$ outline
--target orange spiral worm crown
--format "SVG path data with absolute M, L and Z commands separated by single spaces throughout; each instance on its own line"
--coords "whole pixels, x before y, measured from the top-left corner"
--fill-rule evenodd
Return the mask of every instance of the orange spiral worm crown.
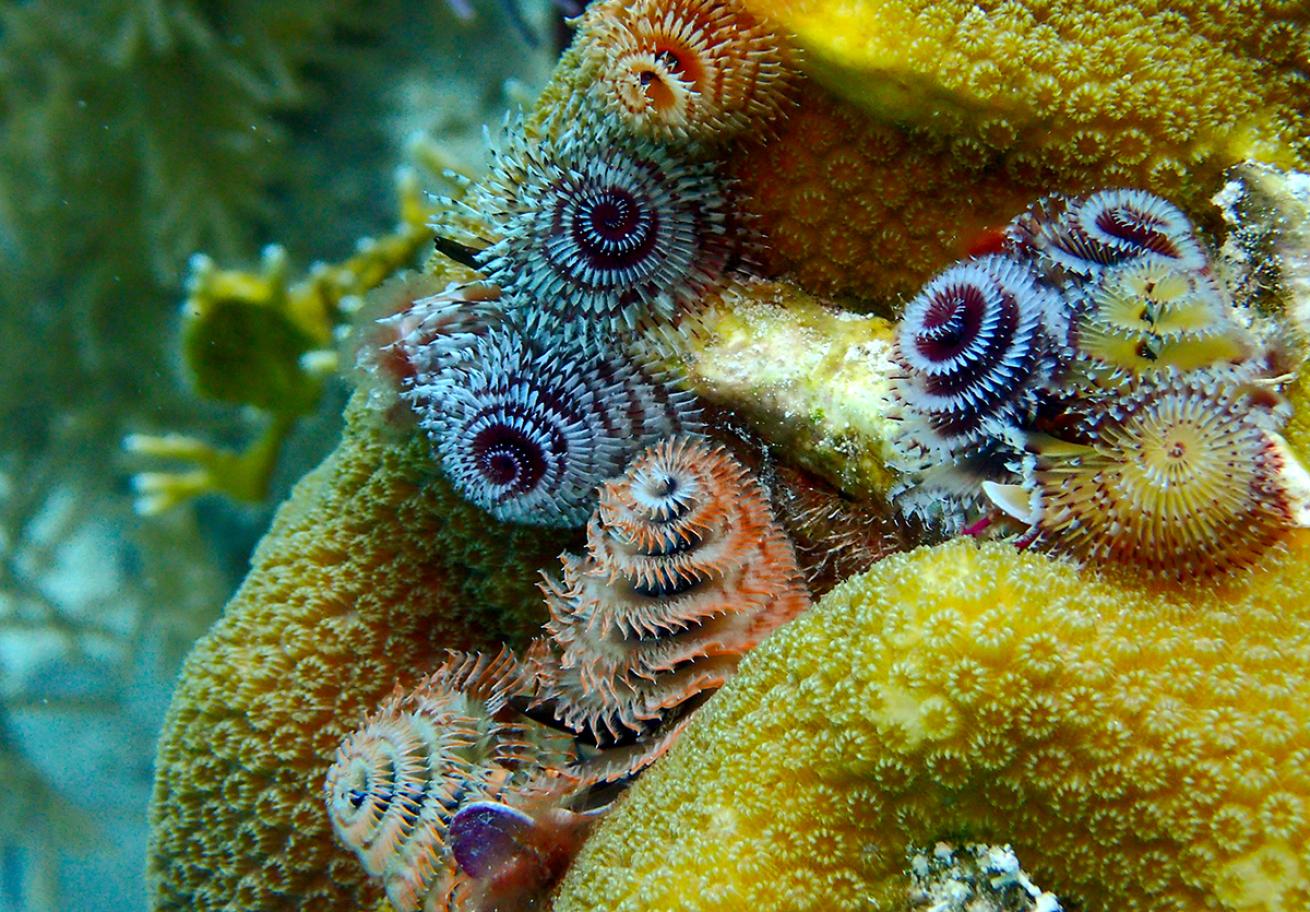
M 530 692 L 533 685 L 525 665 L 506 648 L 495 657 L 455 654 L 411 692 L 397 691 L 342 744 L 325 783 L 328 814 L 339 839 L 356 853 L 370 874 L 381 879 L 395 912 L 460 908 L 473 887 L 467 874 L 456 865 L 448 845 L 449 826 L 460 807 L 477 800 L 497 801 L 509 795 L 517 799 L 544 794 L 569 779 L 561 771 L 577 759 L 571 737 L 528 721 L 505 709 L 509 697 Z
M 588 9 L 578 43 L 589 71 L 594 77 L 593 91 L 602 110 L 629 131 L 658 141 L 696 141 L 716 145 L 753 129 L 757 132 L 778 114 L 788 101 L 789 77 L 784 40 L 734 0 L 607 0 Z
M 563 581 L 546 578 L 542 587 L 551 616 L 545 627 L 554 645 L 539 667 L 538 704 L 551 704 L 556 718 L 569 728 L 605 743 L 639 738 L 665 721 L 669 710 L 723 683 L 733 673 L 742 654 L 809 605 L 792 547 L 775 522 L 760 486 L 723 449 L 687 438 L 672 438 L 652 447 L 631 462 L 624 476 L 602 486 L 598 510 L 588 527 L 587 557 L 562 554 Z

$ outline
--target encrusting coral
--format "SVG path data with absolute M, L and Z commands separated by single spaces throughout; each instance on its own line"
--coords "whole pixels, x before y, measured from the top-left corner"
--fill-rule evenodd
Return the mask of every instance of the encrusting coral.
M 422 435 L 403 435 L 384 425 L 361 392 L 348 411 L 344 438 L 335 455 L 299 484 L 253 559 L 252 571 L 216 626 L 200 641 L 186 664 L 162 733 L 158 754 L 148 878 L 154 909 L 242 909 L 362 908 L 380 895 L 354 857 L 335 842 L 322 805 L 322 782 L 339 742 L 396 684 L 413 682 L 452 648 L 486 648 L 534 634 L 544 615 L 532 581 L 558 551 L 558 537 L 496 525 L 451 490 L 441 478 Z
M 1146 912 L 1234 909 L 1292 912 L 1310 906 L 1310 775 L 1310 718 L 1299 695 L 1310 685 L 1310 532 L 1297 531 L 1246 571 L 1204 587 L 1162 588 L 996 543 L 954 542 L 890 557 L 838 588 L 747 656 L 738 675 L 701 711 L 670 754 L 643 776 L 585 846 L 556 898 L 555 912 L 591 910 L 902 908 L 906 849 L 949 837 L 1013 845 L 1034 879 L 1076 908 Z
M 835 101 L 812 85 L 799 92 L 800 106 L 778 124 L 776 141 L 736 149 L 729 168 L 742 181 L 742 205 L 769 240 L 764 262 L 816 293 L 860 295 L 885 305 L 915 289 L 1037 196 L 1051 192 L 1082 193 L 1104 186 L 1135 186 L 1167 195 L 1194 215 L 1203 214 L 1225 168 L 1246 157 L 1287 167 L 1310 165 L 1304 73 L 1310 64 L 1310 15 L 1301 3 L 1269 3 L 1248 9 L 1204 0 L 1165 8 L 1153 3 L 1013 2 L 986 6 L 918 0 L 746 0 L 747 9 L 782 31 L 798 32 L 802 64 L 819 82 L 863 104 Z
M 514 803 L 536 763 L 550 775 L 583 753 L 620 753 L 586 784 L 614 784 L 660 756 L 571 868 L 557 909 L 890 907 L 906 899 L 906 853 L 946 837 L 1015 844 L 1042 883 L 1089 910 L 1306 905 L 1310 729 L 1294 701 L 1310 670 L 1310 619 L 1296 602 L 1310 575 L 1303 506 L 1310 484 L 1280 443 L 1284 359 L 1265 315 L 1235 309 L 1190 221 L 1222 166 L 1245 154 L 1298 163 L 1308 151 L 1287 125 L 1302 115 L 1291 56 L 1256 64 L 1247 37 L 1178 39 L 1194 10 L 1166 19 L 1131 3 L 1116 17 L 1049 10 L 1053 23 L 1034 25 L 1023 7 L 925 13 L 941 28 L 897 51 L 938 68 L 889 88 L 909 67 L 853 78 L 873 118 L 802 77 L 766 0 L 672 0 L 589 12 L 537 108 L 509 125 L 490 177 L 438 206 L 436 249 L 483 274 L 440 290 L 421 277 L 388 291 L 398 308 L 365 343 L 365 359 L 398 395 L 359 399 L 343 449 L 285 511 L 234 607 L 193 657 L 162 742 L 152 872 L 159 906 L 361 906 L 377 899 L 343 852 L 327 847 L 305 794 L 352 711 L 374 704 L 397 677 L 401 689 L 344 748 L 327 797 L 347 842 L 378 811 L 400 809 L 397 858 L 362 855 L 405 911 L 455 894 L 464 875 L 482 883 L 461 908 L 532 906 L 568 862 L 584 829 Z M 651 437 L 681 429 L 649 400 L 690 406 L 695 393 L 730 434 L 745 424 L 790 460 L 875 507 L 845 514 L 889 521 L 881 507 L 911 479 L 922 501 L 990 511 L 927 531 L 1006 532 L 1004 509 L 1028 523 L 1020 538 L 1108 563 L 1086 567 L 1003 543 L 962 541 L 885 558 L 740 658 L 809 603 L 792 551 L 745 472 L 705 443 L 664 442 L 602 488 L 583 558 L 565 554 L 563 581 L 546 581 L 547 634 L 484 693 L 482 673 L 436 679 L 406 699 L 439 643 L 462 650 L 525 634 L 521 572 L 540 555 L 538 537 L 493 526 L 420 466 L 425 429 L 456 486 L 480 508 L 518 523 L 581 519 L 591 487 Z M 1066 523 L 1056 462 L 1081 445 L 1119 463 L 1143 461 L 1159 491 L 1124 496 L 1131 518 Z M 349 767 L 355 750 L 397 713 L 420 729 L 458 703 L 454 760 L 405 792 L 387 765 Z M 967 96 L 950 79 L 1032 31 L 1037 35 L 1007 108 L 1004 75 Z M 1212 91 L 1233 73 L 1267 78 L 1268 98 L 1233 88 L 1230 111 L 1198 104 L 1175 114 L 1170 90 Z M 1127 47 L 1112 86 L 1065 87 L 1126 33 L 1141 44 L 1143 22 L 1166 40 Z M 1251 456 L 1253 506 L 1213 495 L 1214 462 Z M 894 310 L 896 297 L 923 287 L 900 325 L 843 311 L 815 294 L 860 295 L 859 306 Z M 563 507 L 500 508 L 544 480 L 567 491 Z M 1055 73 L 1053 123 L 1038 122 L 1027 76 Z M 1074 505 L 1100 517 L 1112 472 L 1098 472 Z M 560 447 L 588 442 L 584 471 L 568 479 L 552 460 Z M 821 79 L 843 75 L 814 32 L 800 30 Z M 407 766 L 445 757 L 439 736 L 395 755 Z M 341 474 L 353 457 L 391 466 L 408 487 L 395 496 L 387 468 Z M 1066 14 L 1083 25 L 1087 59 L 1072 62 Z M 1177 193 L 1181 208 L 1146 190 L 1096 188 L 1128 181 Z M 1282 8 L 1247 17 L 1244 29 L 1300 16 Z M 572 431 L 571 400 L 593 418 L 589 432 Z M 754 67 L 762 101 L 733 79 Z M 468 791 L 441 801 L 447 773 Z M 744 661 L 745 675 L 700 707 Z M 729 23 L 740 43 L 707 40 Z M 1205 483 L 1175 492 L 1189 467 Z

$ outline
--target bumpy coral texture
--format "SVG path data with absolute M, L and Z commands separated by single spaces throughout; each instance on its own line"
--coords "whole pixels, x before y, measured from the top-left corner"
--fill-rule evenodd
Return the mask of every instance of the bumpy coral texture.
M 152 908 L 159 910 L 357 910 L 379 899 L 357 859 L 334 840 L 323 806 L 322 784 L 338 744 L 398 681 L 407 685 L 439 663 L 446 648 L 486 647 L 535 632 L 542 618 L 532 579 L 558 550 L 557 534 L 546 541 L 528 529 L 499 527 L 449 489 L 432 465 L 426 441 L 375 426 L 359 395 L 348 413 L 348 426 L 338 452 L 299 485 L 254 556 L 252 571 L 215 628 L 199 644 L 184 668 L 161 738 L 151 819 L 149 880 Z
M 956 137 L 958 150 L 973 157 L 1044 161 L 1061 184 L 1140 186 L 1187 198 L 1234 160 L 1250 156 L 1285 164 L 1310 161 L 1310 137 L 1303 128 L 1310 105 L 1303 83 L 1310 64 L 1310 8 L 1293 0 L 1246 4 L 1201 0 L 1162 4 L 1141 0 L 1053 0 L 1010 0 L 982 5 L 960 0 L 746 0 L 756 14 L 794 30 L 809 55 L 809 65 L 822 81 L 883 119 L 915 121 Z
M 747 0 L 752 12 L 799 32 L 811 73 L 866 109 L 833 102 L 816 90 L 805 93 L 800 109 L 780 124 L 780 138 L 764 147 L 739 149 L 734 162 L 748 192 L 746 204 L 770 239 L 769 265 L 793 275 L 811 290 L 890 298 L 910 293 L 941 266 L 963 253 L 983 228 L 1001 224 L 1025 204 L 1021 197 L 1118 185 L 1145 187 L 1179 201 L 1192 214 L 1201 214 L 1223 168 L 1248 154 L 1287 165 L 1310 163 L 1309 100 L 1302 75 L 1310 65 L 1310 11 L 1292 2 L 1242 6 L 1203 1 L 1184 4 L 1009 1 L 996 4 L 814 0 Z
M 1077 909 L 1145 912 L 1235 909 L 1286 912 L 1310 907 L 1310 716 L 1301 697 L 1310 680 L 1310 533 L 1298 532 L 1251 569 L 1201 589 L 1156 589 L 1001 544 L 959 541 L 894 556 L 847 582 L 748 656 L 738 676 L 704 709 L 663 762 L 648 772 L 586 846 L 559 896 L 555 910 L 898 909 L 905 900 L 905 849 L 945 837 L 1010 842 L 1035 880 Z

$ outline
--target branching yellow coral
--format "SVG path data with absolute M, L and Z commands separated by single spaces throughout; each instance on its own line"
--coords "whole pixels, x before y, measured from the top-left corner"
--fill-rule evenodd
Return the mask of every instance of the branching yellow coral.
M 738 677 L 710 702 L 665 760 L 647 773 L 583 851 L 560 894 L 555 910 L 901 909 L 906 897 L 905 848 L 949 838 L 1011 843 L 1034 878 L 1074 907 L 1092 912 L 1179 912 L 1210 909 L 1293 912 L 1310 906 L 1310 716 L 1303 697 L 1310 680 L 1310 533 L 1296 532 L 1247 573 L 1235 574 L 1207 589 L 1158 590 L 1003 545 L 958 541 L 891 557 L 843 585 L 748 656 Z
M 133 479 L 139 512 L 152 515 L 204 494 L 219 493 L 247 503 L 264 500 L 282 444 L 297 418 L 314 407 L 321 394 L 325 377 L 336 370 L 335 331 L 346 319 L 345 299 L 364 294 L 413 261 L 432 234 L 426 223 L 431 211 L 423 198 L 416 173 L 407 169 L 399 176 L 400 223 L 394 232 L 381 238 L 360 240 L 356 253 L 337 264 L 319 264 L 302 280 L 290 283 L 286 251 L 276 245 L 266 248 L 259 271 L 220 270 L 208 256 L 194 256 L 183 315 L 183 351 L 197 391 L 207 399 L 255 407 L 269 414 L 268 426 L 259 438 L 240 452 L 219 449 L 197 438 L 181 435 L 130 435 L 123 443 L 131 453 L 180 462 L 188 467 L 180 471 L 140 473 Z
M 540 600 L 533 586 L 537 569 L 552 563 L 560 542 L 531 531 L 499 527 L 461 499 L 438 477 L 422 435 L 406 437 L 379 425 L 360 393 L 348 413 L 348 425 L 339 450 L 299 485 L 255 555 L 253 569 L 216 627 L 199 643 L 186 665 L 160 740 L 148 872 L 154 910 L 356 910 L 379 897 L 355 858 L 334 841 L 323 809 L 322 782 L 339 742 L 399 680 L 407 685 L 439 663 L 446 648 L 477 648 L 535 632 L 541 620 Z

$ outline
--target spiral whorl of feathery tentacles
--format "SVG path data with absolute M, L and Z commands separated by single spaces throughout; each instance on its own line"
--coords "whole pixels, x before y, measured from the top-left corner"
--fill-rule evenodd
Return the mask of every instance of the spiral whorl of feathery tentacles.
M 1027 443 L 1031 454 L 1022 469 L 1030 514 L 1022 518 L 1063 550 L 1090 559 L 1140 568 L 1154 575 L 1191 578 L 1248 566 L 1294 522 L 1296 507 L 1285 480 L 1290 458 L 1280 437 L 1272 429 L 1286 419 L 1287 410 L 1245 376 L 1228 368 L 1181 372 L 1172 370 L 1133 384 L 1109 402 L 1090 410 L 1071 441 L 1032 436 Z
M 671 323 L 731 277 L 757 243 L 738 216 L 711 141 L 763 127 L 786 107 L 786 66 L 781 41 L 733 0 L 678 0 L 672 5 L 646 3 L 630 9 L 610 3 L 584 17 L 575 47 L 580 62 L 594 78 L 596 90 L 544 118 L 509 121 L 488 173 L 460 201 L 446 200 L 433 225 L 444 239 L 438 244 L 478 271 L 483 283 L 448 288 L 389 318 L 390 343 L 371 362 L 391 379 L 432 439 L 444 470 L 464 495 L 502 521 L 561 526 L 581 524 L 592 507 L 595 485 L 616 474 L 635 450 L 662 436 L 700 431 L 692 398 L 627 359 L 628 343 L 636 328 Z
M 546 334 L 604 342 L 646 320 L 667 320 L 720 279 L 733 260 L 739 240 L 731 230 L 730 207 L 724 183 L 712 162 L 694 162 L 659 144 L 583 126 L 565 128 L 559 136 L 534 136 L 520 125 L 509 132 L 487 178 L 475 189 L 470 207 L 489 224 L 495 241 L 476 255 L 481 271 L 504 290 L 506 310 L 526 327 Z
M 915 442 L 931 452 L 956 452 L 997 426 L 1026 419 L 1035 402 L 1035 387 L 1048 378 L 1050 354 L 1063 344 L 1065 319 L 1052 292 L 1038 283 L 1035 276 L 1021 264 L 998 255 L 953 265 L 927 285 L 907 306 L 897 334 L 896 359 L 903 371 L 894 389 L 905 404 L 906 420 Z
M 758 130 L 776 116 L 788 99 L 784 40 L 740 6 L 709 0 L 636 0 L 609 0 L 590 6 L 584 23 L 589 39 L 584 46 L 584 71 L 596 80 L 592 92 L 602 110 L 636 134 L 664 141 L 693 141 L 720 146 L 751 129 Z
M 508 699 L 533 690 L 531 673 L 506 649 L 495 657 L 455 654 L 410 692 L 396 691 L 340 747 L 325 784 L 327 810 L 337 837 L 357 855 L 368 872 L 381 880 L 396 912 L 455 909 L 487 885 L 478 883 L 456 860 L 458 845 L 451 832 L 461 810 L 480 803 L 498 803 L 508 797 L 531 806 L 532 798 L 551 805 L 578 785 L 567 769 L 579 760 L 571 737 L 506 711 Z M 569 821 L 569 812 L 557 809 L 553 825 L 584 827 L 581 820 Z
M 1103 190 L 1084 199 L 1045 198 L 1017 217 L 1006 230 L 1005 253 L 951 266 L 907 307 L 896 350 L 905 376 L 892 387 L 905 420 L 898 459 L 908 478 L 897 493 L 901 509 L 956 532 L 991 508 L 1028 525 L 1027 537 L 1082 558 L 1137 567 L 1152 576 L 1177 579 L 1205 576 L 1249 564 L 1290 526 L 1305 521 L 1306 475 L 1277 436 L 1288 412 L 1274 388 L 1270 339 L 1236 307 L 1214 275 L 1204 247 L 1184 214 L 1165 200 L 1138 190 Z M 982 278 L 1003 263 L 1043 302 L 1025 322 L 1000 293 L 985 297 Z
M 622 354 L 543 348 L 511 328 L 500 328 L 476 340 L 464 355 L 433 374 L 421 374 L 405 395 L 433 443 L 446 474 L 465 497 L 504 522 L 567 526 L 582 525 L 591 511 L 597 485 L 620 472 L 630 456 L 641 447 L 672 434 L 697 432 L 700 427 L 699 412 L 691 395 L 674 389 L 668 382 L 650 378 Z
M 531 908 L 558 881 L 589 829 L 596 812 L 585 809 L 593 787 L 628 779 L 663 753 L 682 730 L 702 695 L 726 682 L 745 651 L 810 604 L 790 545 L 774 522 L 761 489 L 724 450 L 690 438 L 675 436 L 635 457 L 622 478 L 606 484 L 588 532 L 588 558 L 563 554 L 564 581 L 543 584 L 551 619 L 520 661 L 507 648 L 494 658 L 455 654 L 410 692 L 396 691 L 339 749 L 324 786 L 328 811 L 338 837 L 383 884 L 396 911 Z
M 1187 216 L 1176 206 L 1155 194 L 1133 189 L 1113 189 L 1098 192 L 1080 201 L 1058 196 L 1045 198 L 1014 220 L 1006 231 L 1010 242 L 1019 252 L 1036 259 L 1039 266 L 1048 272 L 1083 277 L 1099 275 L 1109 266 L 1153 256 L 1168 260 L 1184 270 L 1206 270 L 1210 262 Z
M 589 525 L 586 557 L 564 554 L 562 580 L 546 578 L 543 586 L 551 616 L 546 625 L 551 650 L 540 653 L 538 701 L 565 726 L 603 745 L 645 737 L 700 693 L 719 687 L 733 673 L 743 653 L 810 604 L 791 547 L 774 520 L 762 490 L 725 451 L 699 441 L 672 438 L 634 458 L 623 477 L 605 484 L 597 513 Z

